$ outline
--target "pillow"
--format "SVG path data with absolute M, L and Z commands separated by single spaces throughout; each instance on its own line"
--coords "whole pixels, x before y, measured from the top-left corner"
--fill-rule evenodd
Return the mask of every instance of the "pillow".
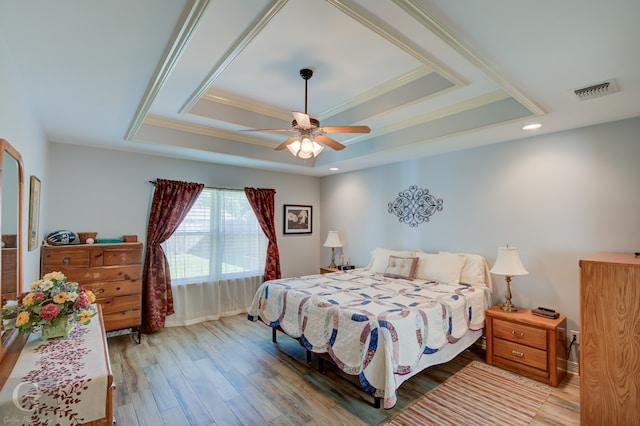
M 409 280 L 413 280 L 415 276 L 416 269 L 418 262 L 418 257 L 405 257 L 389 256 L 388 265 L 383 275 L 386 277 L 397 278 L 401 278 Z
M 473 286 L 482 286 L 491 288 L 491 277 L 488 273 L 488 266 L 484 257 L 476 254 L 458 253 L 457 254 L 465 256 L 465 261 L 460 274 L 460 282 L 466 284 Z M 439 252 L 443 254 L 453 254 L 446 252 Z
M 422 280 L 435 281 L 445 284 L 460 284 L 460 273 L 465 261 L 464 255 L 449 253 L 441 253 L 437 254 L 427 253 L 414 253 L 419 260 L 418 266 L 415 277 Z
M 410 251 L 403 251 L 391 250 L 383 248 L 377 248 L 371 252 L 372 256 L 369 264 L 366 269 L 374 273 L 384 273 L 388 265 L 389 259 L 390 256 L 405 257 L 411 257 L 414 253 Z

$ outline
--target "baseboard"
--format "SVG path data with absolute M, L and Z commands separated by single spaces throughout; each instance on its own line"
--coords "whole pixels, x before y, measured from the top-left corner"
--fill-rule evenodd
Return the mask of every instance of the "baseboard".
M 486 350 L 486 337 L 483 333 L 482 337 L 477 340 L 475 344 L 477 348 L 484 350 Z
M 571 361 L 567 361 L 567 372 L 568 374 L 579 375 L 579 363 Z

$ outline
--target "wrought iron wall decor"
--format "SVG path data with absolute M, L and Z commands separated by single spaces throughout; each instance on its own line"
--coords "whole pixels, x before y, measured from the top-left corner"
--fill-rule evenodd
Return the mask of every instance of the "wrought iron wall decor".
M 409 224 L 410 227 L 417 227 L 420 223 L 429 222 L 430 218 L 434 213 L 443 209 L 443 198 L 436 198 L 430 194 L 428 189 L 419 188 L 414 184 L 407 189 L 400 192 L 398 197 L 392 202 L 388 203 L 388 212 L 396 215 L 401 223 Z

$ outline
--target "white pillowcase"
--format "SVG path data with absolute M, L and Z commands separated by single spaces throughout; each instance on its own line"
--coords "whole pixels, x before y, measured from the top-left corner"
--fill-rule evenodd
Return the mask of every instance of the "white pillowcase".
M 440 252 L 442 254 L 457 254 L 465 256 L 465 261 L 460 274 L 460 282 L 466 284 L 473 286 L 482 286 L 491 288 L 491 278 L 488 273 L 488 266 L 484 257 L 476 254 Z
M 410 257 L 413 255 L 413 251 L 403 251 L 393 250 L 382 248 L 376 248 L 371 252 L 372 256 L 369 264 L 366 269 L 374 273 L 384 273 L 388 265 L 389 259 L 390 256 L 403 257 Z
M 418 252 L 414 254 L 419 260 L 416 272 L 416 278 L 421 280 L 436 281 L 445 284 L 454 284 L 456 285 L 460 283 L 460 274 L 465 261 L 465 256 L 451 253 L 441 253 L 437 254 Z

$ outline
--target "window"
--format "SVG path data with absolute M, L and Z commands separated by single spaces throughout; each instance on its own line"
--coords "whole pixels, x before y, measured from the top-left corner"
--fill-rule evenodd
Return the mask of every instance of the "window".
M 267 240 L 243 191 L 226 190 L 205 188 L 175 233 L 162 245 L 170 266 L 171 276 L 173 284 L 182 284 L 194 282 L 211 282 L 219 280 L 263 275 L 265 263 Z

